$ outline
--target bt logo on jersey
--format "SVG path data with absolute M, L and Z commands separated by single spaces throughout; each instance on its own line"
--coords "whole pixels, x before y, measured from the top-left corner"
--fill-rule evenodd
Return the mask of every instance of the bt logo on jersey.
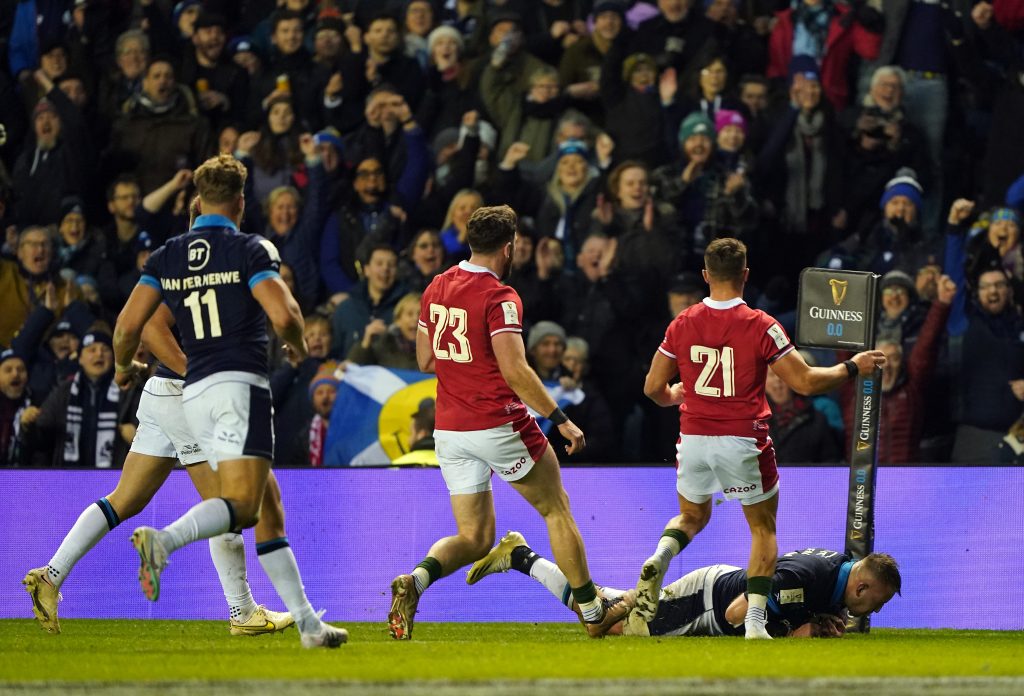
M 203 269 L 208 263 L 210 259 L 210 243 L 203 239 L 197 239 L 189 243 L 188 248 L 188 269 L 191 271 L 198 271 Z

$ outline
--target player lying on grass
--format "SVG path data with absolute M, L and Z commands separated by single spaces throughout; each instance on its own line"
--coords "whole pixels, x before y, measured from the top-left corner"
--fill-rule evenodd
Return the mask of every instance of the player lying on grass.
M 137 413 L 139 425 L 115 490 L 83 511 L 46 566 L 29 570 L 23 581 L 32 601 L 34 615 L 46 631 L 61 633 L 57 606 L 61 586 L 78 561 L 110 531 L 145 508 L 180 460 L 201 497 L 205 500 L 218 497 L 221 483 L 186 423 L 181 403 L 182 376 L 186 369 L 186 359 L 169 327 L 173 319 L 165 306 L 147 324 L 143 334 L 145 344 L 162 361 L 156 373 L 147 380 Z M 247 581 L 244 546 L 241 534 L 227 533 L 209 539 L 210 552 L 229 606 L 231 635 L 256 635 L 284 630 L 295 623 L 290 614 L 271 611 L 254 601 Z M 262 558 L 268 549 L 272 551 L 285 536 L 284 513 L 276 480 L 271 472 L 263 501 L 263 513 L 255 529 L 257 552 Z
M 768 613 L 767 629 L 773 637 L 840 637 L 844 632 L 848 615 L 866 615 L 878 612 L 901 588 L 901 578 L 896 561 L 887 554 L 874 553 L 858 561 L 838 552 L 815 547 L 784 554 L 778 560 L 767 605 Z M 607 634 L 663 636 L 743 636 L 747 606 L 745 569 L 726 565 L 714 565 L 694 570 L 662 588 L 656 615 L 651 622 L 620 621 L 610 627 Z M 537 580 L 565 605 L 577 613 L 565 577 L 554 564 L 535 553 L 519 532 L 508 532 L 487 556 L 471 567 L 466 580 L 471 585 L 490 574 L 516 570 Z M 622 603 L 631 613 L 636 603 L 635 590 L 624 591 L 602 586 L 599 593 L 613 604 Z

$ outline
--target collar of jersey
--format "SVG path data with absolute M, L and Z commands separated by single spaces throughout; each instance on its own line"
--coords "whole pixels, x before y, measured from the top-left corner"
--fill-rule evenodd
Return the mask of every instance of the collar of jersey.
M 485 267 L 472 264 L 465 260 L 464 260 L 459 263 L 459 268 L 465 271 L 473 273 L 489 273 L 496 278 L 498 278 L 497 274 L 490 269 Z
M 742 298 L 738 297 L 723 301 L 713 300 L 707 296 L 702 301 L 707 307 L 718 310 L 724 310 L 733 308 L 742 304 L 746 304 Z
M 854 561 L 847 561 L 841 565 L 835 586 L 831 598 L 831 606 L 839 605 L 843 605 L 843 596 Z
M 196 218 L 192 227 L 193 231 L 202 228 L 216 227 L 221 228 L 228 228 L 238 233 L 238 229 L 234 222 L 225 216 L 217 214 L 210 214 L 208 215 L 201 215 Z

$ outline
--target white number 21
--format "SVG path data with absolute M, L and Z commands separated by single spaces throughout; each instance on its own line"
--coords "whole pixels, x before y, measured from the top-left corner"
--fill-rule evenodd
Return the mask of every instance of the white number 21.
M 704 363 L 704 367 L 695 383 L 694 390 L 697 394 L 710 397 L 734 397 L 734 352 L 732 347 L 725 347 L 721 350 L 697 345 L 691 345 L 690 358 L 692 362 Z M 720 363 L 722 370 L 722 377 L 723 385 L 722 389 L 708 385 Z
M 454 307 L 447 307 L 434 303 L 430 303 L 430 320 L 434 324 L 433 349 L 436 360 L 450 360 L 460 363 L 467 363 L 472 361 L 471 348 L 466 334 L 468 327 L 468 315 L 465 309 Z M 451 335 L 456 343 L 446 342 L 447 348 L 441 348 L 442 335 L 449 326 L 452 330 Z

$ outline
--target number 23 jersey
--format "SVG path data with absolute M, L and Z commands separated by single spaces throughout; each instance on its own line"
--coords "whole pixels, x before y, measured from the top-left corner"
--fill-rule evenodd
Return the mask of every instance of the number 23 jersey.
M 764 393 L 767 367 L 795 348 L 777 321 L 762 311 L 749 308 L 740 298 L 727 301 L 705 300 L 685 310 L 672 321 L 658 350 L 677 362 L 681 380 L 687 392 L 680 408 L 680 433 L 688 435 L 724 435 L 756 437 L 767 433 L 767 420 L 772 416 Z
M 529 417 L 526 407 L 502 376 L 491 343 L 492 337 L 504 332 L 522 333 L 522 303 L 516 291 L 502 284 L 496 275 L 487 269 L 464 261 L 436 277 L 425 290 L 421 302 L 419 325 L 431 342 L 438 385 L 435 427 L 440 430 L 465 431 L 489 429 Z
M 186 385 L 218 372 L 239 371 L 267 377 L 268 372 L 266 316 L 251 290 L 262 280 L 279 277 L 280 257 L 272 243 L 258 236 L 240 233 L 230 220 L 221 215 L 199 216 L 190 231 L 171 239 L 148 258 L 139 282 L 158 289 L 174 316 L 188 362 Z

